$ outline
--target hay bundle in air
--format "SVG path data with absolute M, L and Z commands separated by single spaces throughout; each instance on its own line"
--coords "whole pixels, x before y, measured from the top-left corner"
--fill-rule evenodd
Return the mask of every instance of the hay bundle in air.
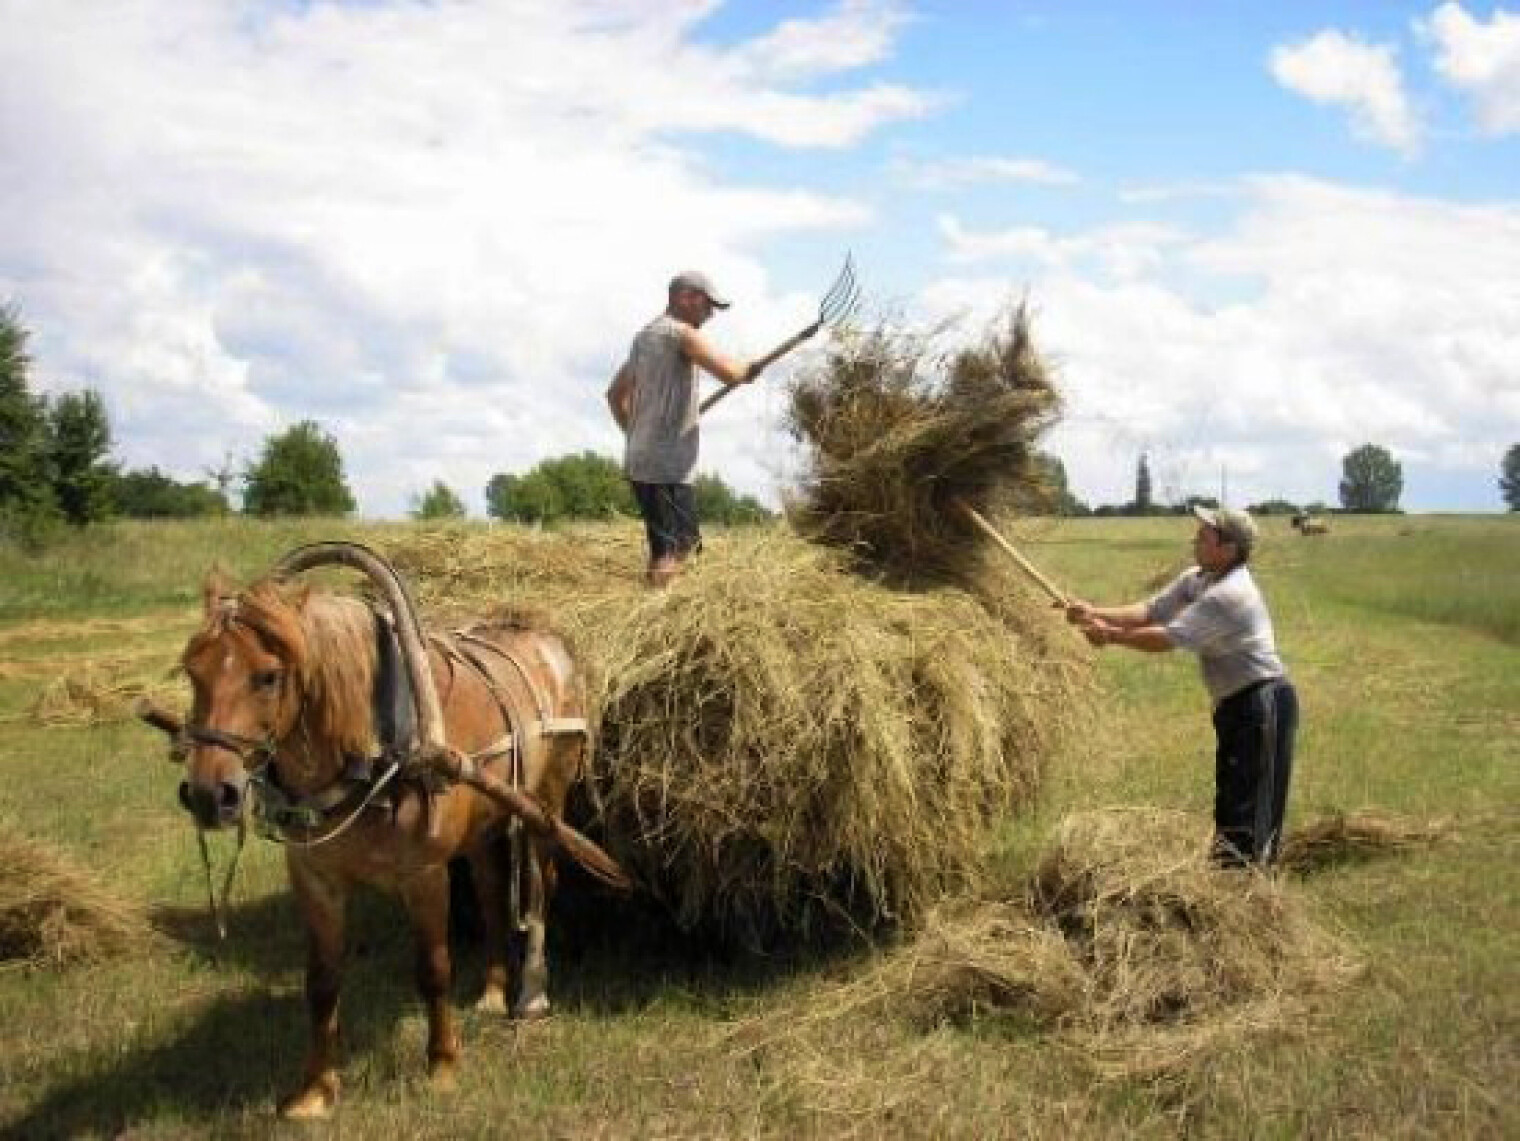
M 87 871 L 51 846 L 25 836 L 13 822 L 0 816 L 0 963 L 54 964 L 104 958 L 142 945 L 150 938 L 150 928 L 142 909 L 113 895 Z
M 1034 445 L 1061 405 L 1048 368 L 1033 346 L 1028 309 L 1020 304 L 993 326 L 981 343 L 947 355 L 935 354 L 931 341 L 883 328 L 842 342 L 825 364 L 795 384 L 789 414 L 789 429 L 808 451 L 808 466 L 788 515 L 799 532 L 812 540 L 845 549 L 858 568 L 906 584 L 965 579 L 977 560 L 980 537 L 958 507 L 961 502 L 986 515 L 1011 506 L 1039 505 L 1047 477 Z
M 1047 760 L 1075 719 L 1086 674 L 1055 622 L 1044 612 L 1030 616 L 1028 631 L 1008 626 L 959 589 L 900 594 L 846 572 L 838 555 L 774 526 L 718 536 L 671 589 L 653 593 L 638 585 L 643 551 L 632 541 L 618 576 L 597 585 L 580 576 L 574 589 L 556 593 L 526 563 L 570 557 L 575 543 L 494 530 L 466 548 L 451 543 L 443 566 L 474 569 L 434 580 L 420 548 L 390 551 L 418 582 L 425 609 L 444 603 L 458 613 L 466 580 L 482 592 L 477 608 L 526 602 L 547 610 L 588 666 L 600 729 L 593 777 L 603 807 L 598 839 L 665 901 L 683 926 L 718 931 L 758 944 L 836 929 L 916 920 L 940 895 L 978 880 L 988 821 L 1004 818 L 1034 795 Z

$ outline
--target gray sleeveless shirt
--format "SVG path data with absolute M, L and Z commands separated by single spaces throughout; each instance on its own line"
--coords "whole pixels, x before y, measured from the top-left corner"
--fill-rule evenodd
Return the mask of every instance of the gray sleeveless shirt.
M 633 339 L 627 365 L 633 375 L 632 404 L 625 447 L 624 472 L 631 481 L 662 484 L 691 483 L 697 463 L 700 440 L 699 412 L 700 392 L 693 363 L 681 349 L 681 322 L 664 313 L 641 330 Z

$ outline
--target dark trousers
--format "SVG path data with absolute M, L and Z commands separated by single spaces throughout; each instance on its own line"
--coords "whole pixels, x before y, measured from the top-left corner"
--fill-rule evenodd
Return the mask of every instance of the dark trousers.
M 1297 694 L 1286 678 L 1256 683 L 1220 702 L 1213 715 L 1216 736 L 1215 861 L 1237 867 L 1250 862 L 1266 866 L 1277 858 L 1292 768 L 1294 740 L 1299 714 Z
M 670 557 L 683 558 L 702 547 L 693 487 L 688 484 L 655 484 L 629 481 L 645 524 L 651 562 Z

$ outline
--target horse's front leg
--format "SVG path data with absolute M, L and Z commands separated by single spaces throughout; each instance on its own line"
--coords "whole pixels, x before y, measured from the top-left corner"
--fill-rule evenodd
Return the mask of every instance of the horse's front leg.
M 337 877 L 324 876 L 293 858 L 288 863 L 290 878 L 306 929 L 308 946 L 305 992 L 310 1022 L 310 1041 L 301 1087 L 280 1104 L 280 1116 L 299 1119 L 327 1117 L 331 1112 L 338 1097 L 340 1083 L 336 1063 L 339 1030 L 338 1007 L 344 953 L 347 886 Z
M 449 1000 L 452 969 L 448 945 L 449 888 L 447 864 L 441 863 L 409 876 L 400 889 L 411 921 L 416 945 L 416 982 L 426 1007 L 429 1032 L 427 1052 L 430 1076 L 435 1087 L 442 1090 L 452 1089 L 460 1049 Z

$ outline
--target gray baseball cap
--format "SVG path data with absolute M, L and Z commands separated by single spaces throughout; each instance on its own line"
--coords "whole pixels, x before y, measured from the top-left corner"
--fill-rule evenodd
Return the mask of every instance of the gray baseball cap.
M 694 270 L 687 270 L 679 273 L 670 281 L 669 289 L 672 293 L 679 289 L 695 290 L 704 294 L 716 308 L 725 309 L 731 304 L 717 289 L 705 273 Z
M 1250 514 L 1241 510 L 1225 507 L 1214 509 L 1201 506 L 1193 506 L 1193 513 L 1201 522 L 1217 531 L 1223 540 L 1234 545 L 1242 559 L 1249 556 L 1255 545 L 1258 535 L 1257 524 Z

